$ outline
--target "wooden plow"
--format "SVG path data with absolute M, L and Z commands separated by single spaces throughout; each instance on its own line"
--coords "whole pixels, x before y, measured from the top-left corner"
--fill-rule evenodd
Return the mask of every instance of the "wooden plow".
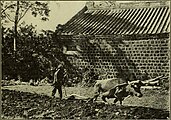
M 160 89 L 163 81 L 168 79 L 169 78 L 163 75 L 162 75 L 160 76 L 159 76 L 155 78 L 150 79 L 142 81 L 142 82 L 144 85 L 143 84 L 142 88 L 149 89 Z

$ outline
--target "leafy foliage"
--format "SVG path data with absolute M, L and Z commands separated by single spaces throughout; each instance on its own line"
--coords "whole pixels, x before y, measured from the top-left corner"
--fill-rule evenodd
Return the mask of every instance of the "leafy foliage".
M 39 15 L 40 19 L 44 21 L 48 20 L 49 13 L 50 11 L 48 5 L 48 3 L 46 2 L 24 1 L 4 1 L 6 2 L 1 2 L 2 10 L 1 9 L 2 16 L 1 14 L 2 18 L 1 16 L 2 20 L 2 23 L 3 25 L 10 22 L 14 23 L 14 38 L 13 36 L 14 44 L 14 55 L 16 51 L 16 47 L 18 49 L 16 45 L 16 41 L 19 42 L 17 41 L 18 37 L 18 27 L 19 23 L 26 14 L 30 11 L 34 17 L 38 16 Z
M 29 1 L 1 1 L 1 5 L 2 7 L 1 11 L 2 15 L 1 14 L 2 22 L 2 59 L 3 77 L 6 78 L 12 78 L 16 79 L 20 76 L 23 81 L 27 81 L 30 79 L 39 79 L 47 75 L 52 68 L 52 63 L 49 59 L 45 54 L 51 49 L 50 45 L 52 40 L 52 36 L 47 36 L 44 34 L 40 34 L 38 35 L 36 29 L 35 31 L 35 26 L 31 25 L 26 25 L 24 21 L 20 23 L 22 19 L 26 14 L 30 12 L 34 17 L 40 17 L 40 19 L 44 21 L 48 20 L 49 13 L 50 11 L 47 2 Z M 11 28 L 6 28 L 5 25 L 6 24 L 11 22 L 15 25 Z M 17 43 L 17 50 L 18 51 L 14 52 L 16 45 Z M 16 41 L 16 44 L 13 44 L 14 41 Z
M 48 20 L 49 13 L 50 11 L 48 5 L 48 3 L 46 2 L 30 1 L 20 1 L 19 4 L 17 4 L 17 1 L 1 1 L 1 5 L 2 7 L 1 12 L 2 14 L 1 19 L 2 17 L 2 23 L 6 24 L 4 23 L 14 22 L 15 17 L 16 15 L 16 11 L 17 5 L 19 5 L 19 12 L 17 22 L 18 24 L 24 16 L 28 13 L 29 10 L 34 17 L 35 17 L 39 16 L 41 20 L 45 21 Z
M 43 30 L 42 33 L 38 34 L 33 25 L 28 25 L 24 23 L 23 23 L 19 25 L 18 32 L 17 47 L 18 49 L 15 56 L 13 53 L 13 48 L 14 30 L 8 28 L 2 27 L 2 64 L 3 72 L 2 70 L 3 78 L 4 79 L 18 79 L 18 77 L 20 77 L 22 81 L 28 81 L 31 79 L 37 80 L 40 79 L 47 77 L 52 80 L 53 78 L 53 74 L 61 61 L 65 63 L 70 78 L 75 77 L 74 74 L 79 74 L 77 68 L 73 67 L 69 60 L 68 60 L 66 55 L 62 53 L 62 48 L 61 46 L 65 43 L 57 37 L 55 32 L 47 30 L 47 31 Z M 71 83 L 75 79 L 70 79 Z

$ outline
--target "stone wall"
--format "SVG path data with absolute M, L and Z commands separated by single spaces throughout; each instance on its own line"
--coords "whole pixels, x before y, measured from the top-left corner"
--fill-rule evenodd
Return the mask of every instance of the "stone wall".
M 121 37 L 107 36 L 100 36 L 80 37 L 76 36 L 72 38 L 79 43 L 80 43 L 80 48 L 82 49 L 81 56 L 78 58 L 69 58 L 73 63 L 73 64 L 82 68 L 89 67 L 87 68 L 92 68 L 98 73 L 104 74 L 107 73 L 107 78 L 120 77 L 126 79 L 141 79 L 142 75 L 145 70 L 151 77 L 155 77 L 159 75 L 169 75 L 169 38 L 158 38 L 128 39 L 126 40 Z

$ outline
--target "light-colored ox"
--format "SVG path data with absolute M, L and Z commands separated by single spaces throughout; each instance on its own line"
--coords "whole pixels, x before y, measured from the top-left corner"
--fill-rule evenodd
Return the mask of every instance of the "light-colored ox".
M 94 95 L 92 99 L 94 101 L 96 101 L 98 97 L 100 94 L 101 92 L 102 94 L 102 100 L 106 102 L 106 98 L 115 98 L 114 103 L 117 103 L 115 102 L 120 101 L 120 105 L 124 99 L 124 98 L 130 95 L 132 96 L 134 95 L 138 97 L 142 97 L 141 89 L 140 91 L 142 85 L 145 85 L 139 80 L 134 81 L 130 82 L 127 82 L 121 79 L 115 78 L 112 79 L 102 80 L 97 80 L 97 81 L 94 87 Z

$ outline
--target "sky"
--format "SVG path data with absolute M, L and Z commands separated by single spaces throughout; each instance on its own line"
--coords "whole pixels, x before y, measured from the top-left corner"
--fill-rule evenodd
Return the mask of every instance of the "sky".
M 55 30 L 57 25 L 60 24 L 64 24 L 68 21 L 76 14 L 85 6 L 86 1 L 71 1 L 73 2 L 65 1 L 60 2 L 54 1 L 50 1 L 49 3 L 49 7 L 51 11 L 50 12 L 49 21 L 41 21 L 37 16 L 36 18 L 31 16 L 29 13 L 27 14 L 26 15 L 23 19 L 26 23 L 30 24 L 32 23 L 33 25 L 37 25 L 37 27 L 36 27 L 39 32 L 42 29 L 46 30 L 50 30 L 54 31 Z

